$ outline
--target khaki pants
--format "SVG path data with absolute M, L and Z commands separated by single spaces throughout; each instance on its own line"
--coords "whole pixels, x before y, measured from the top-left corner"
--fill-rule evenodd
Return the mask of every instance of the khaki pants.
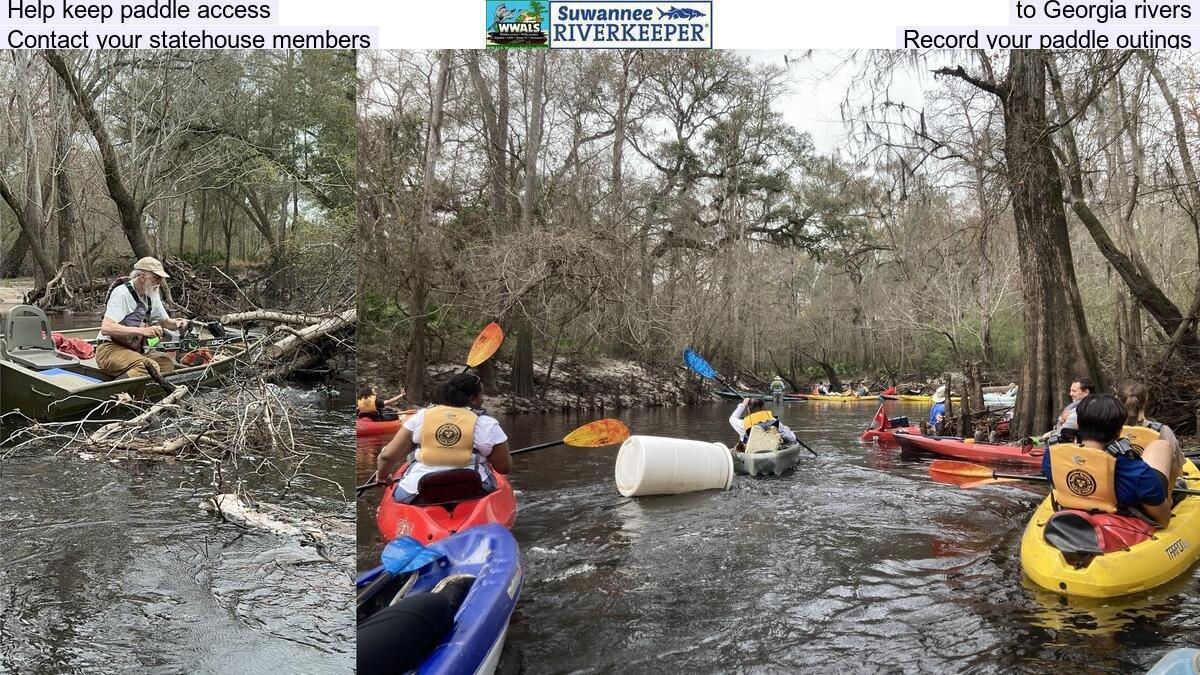
M 118 377 L 124 375 L 131 378 L 147 376 L 146 363 L 153 362 L 161 374 L 171 373 L 174 369 L 174 362 L 166 353 L 151 353 L 141 354 L 129 348 L 109 342 L 105 342 L 96 349 L 95 358 L 97 365 L 101 371 L 111 376 Z

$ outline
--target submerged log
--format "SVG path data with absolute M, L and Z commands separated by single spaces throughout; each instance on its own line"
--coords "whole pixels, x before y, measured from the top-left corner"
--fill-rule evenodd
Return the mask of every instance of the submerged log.
M 135 428 L 142 426 L 155 416 L 172 407 L 189 392 L 186 386 L 178 386 L 173 392 L 141 414 L 127 420 L 122 420 L 110 423 L 102 427 L 89 436 L 88 441 L 92 444 L 102 444 L 123 430 Z

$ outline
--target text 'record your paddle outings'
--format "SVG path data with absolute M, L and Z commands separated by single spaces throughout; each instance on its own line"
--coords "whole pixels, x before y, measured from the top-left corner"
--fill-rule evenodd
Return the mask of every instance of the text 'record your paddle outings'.
M 1009 24 L 1005 26 L 899 26 L 896 31 L 896 47 L 904 49 L 1191 49 L 1200 44 L 1200 0 L 1008 0 Z
M 231 0 L 0 0 L 5 3 L 6 11 L 2 27 L 6 41 L 0 48 L 31 49 L 369 49 L 378 41 L 377 26 L 279 26 L 279 0 L 258 0 L 254 2 Z

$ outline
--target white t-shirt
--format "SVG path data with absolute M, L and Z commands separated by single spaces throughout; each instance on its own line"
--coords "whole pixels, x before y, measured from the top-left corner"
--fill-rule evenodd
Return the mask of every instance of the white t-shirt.
M 114 288 L 109 298 L 103 316 L 119 323 L 127 316 L 137 309 L 137 302 L 124 284 Z M 149 323 L 155 323 L 169 318 L 160 299 L 152 300 L 143 298 L 143 302 L 150 302 Z M 101 332 L 97 337 L 97 341 L 111 341 L 110 337 Z
M 496 445 L 506 442 L 508 438 L 496 419 L 487 415 L 479 415 L 474 426 L 473 439 L 473 446 L 482 458 L 487 458 Z M 400 483 L 400 488 L 414 495 L 417 491 L 419 480 L 424 475 L 447 469 L 444 467 L 435 467 L 426 465 L 415 460 Z M 403 427 L 409 430 L 415 439 L 419 439 L 421 427 L 426 409 L 421 409 L 403 423 Z M 489 475 L 485 466 L 486 462 L 479 462 L 477 469 L 482 479 L 486 481 Z M 470 468 L 474 463 L 474 458 L 463 467 Z

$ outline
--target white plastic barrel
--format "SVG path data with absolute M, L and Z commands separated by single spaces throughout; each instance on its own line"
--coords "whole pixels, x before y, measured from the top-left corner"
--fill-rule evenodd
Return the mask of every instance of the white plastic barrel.
M 622 444 L 616 460 L 615 475 L 618 490 L 626 497 L 685 493 L 713 489 L 729 489 L 734 473 L 732 456 L 728 448 L 719 443 L 650 436 L 633 435 Z

